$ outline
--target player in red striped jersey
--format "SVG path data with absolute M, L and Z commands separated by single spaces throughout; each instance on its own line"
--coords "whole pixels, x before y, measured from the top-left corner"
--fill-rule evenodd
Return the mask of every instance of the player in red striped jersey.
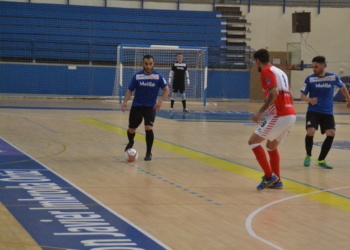
M 293 97 L 290 91 L 287 75 L 281 70 L 269 63 L 269 55 L 268 51 L 264 49 L 260 49 L 254 53 L 254 58 L 258 67 L 258 71 L 261 72 L 261 85 L 263 89 L 265 98 L 266 99 L 264 104 L 254 116 L 253 121 L 258 123 L 263 113 L 267 110 L 268 115 L 266 119 L 255 131 L 250 138 L 248 143 L 255 155 L 257 160 L 265 174 L 262 179 L 262 182 L 257 186 L 257 190 L 262 190 L 266 188 L 283 188 L 283 184 L 280 179 L 280 156 L 277 147 L 285 138 L 288 135 L 296 120 L 296 115 L 293 104 Z M 268 161 L 266 154 L 260 143 L 267 139 L 266 147 L 269 155 L 270 160 Z

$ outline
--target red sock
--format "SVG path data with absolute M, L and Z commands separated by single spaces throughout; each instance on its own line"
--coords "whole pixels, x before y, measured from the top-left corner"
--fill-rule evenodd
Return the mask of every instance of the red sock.
M 252 149 L 255 155 L 258 162 L 265 173 L 266 178 L 271 178 L 273 172 L 269 163 L 267 159 L 266 154 L 264 150 L 261 145 L 258 146 Z
M 268 150 L 268 152 L 270 159 L 270 165 L 272 169 L 273 173 L 275 173 L 280 179 L 280 155 L 277 149 L 276 149 L 272 151 Z

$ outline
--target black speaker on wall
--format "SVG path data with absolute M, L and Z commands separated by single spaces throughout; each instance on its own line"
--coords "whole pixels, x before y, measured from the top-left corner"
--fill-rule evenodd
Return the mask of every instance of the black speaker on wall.
M 295 33 L 303 33 L 310 32 L 311 30 L 311 12 L 301 12 L 299 13 L 295 12 L 297 13 L 292 13 L 292 32 Z

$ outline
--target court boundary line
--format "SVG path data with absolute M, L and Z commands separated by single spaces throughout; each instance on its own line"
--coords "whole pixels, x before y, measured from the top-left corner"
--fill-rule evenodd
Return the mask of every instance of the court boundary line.
M 321 190 L 313 192 L 301 194 L 289 197 L 284 198 L 273 202 L 271 202 L 257 209 L 248 216 L 246 220 L 246 229 L 251 236 L 256 239 L 278 250 L 284 250 L 284 248 L 282 248 L 276 245 L 265 239 L 258 236 L 254 231 L 252 227 L 252 221 L 256 215 L 265 209 L 270 207 L 278 203 L 282 202 L 296 198 L 303 197 L 303 196 L 322 192 L 327 192 L 335 190 L 345 189 L 350 188 L 350 186 L 348 187 L 344 187 L 329 189 Z
M 29 154 L 23 151 L 5 139 L 1 137 L 0 138 L 13 147 L 25 155 L 29 157 L 42 166 L 53 173 L 66 182 L 78 190 L 104 208 L 130 225 L 163 247 L 167 250 L 174 250 L 168 246 L 167 245 L 156 238 L 149 233 L 144 230 L 115 211 L 114 210 L 110 208 L 99 200 L 88 193 L 86 192 L 78 186 L 74 184 L 62 176 L 52 169 L 33 157 Z

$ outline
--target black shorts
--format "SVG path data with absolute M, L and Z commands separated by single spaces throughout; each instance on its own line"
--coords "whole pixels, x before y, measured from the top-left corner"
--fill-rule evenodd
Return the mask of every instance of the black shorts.
M 176 92 L 184 93 L 185 91 L 185 85 L 184 83 L 180 83 L 174 82 L 173 85 L 173 92 L 178 93 Z
M 335 124 L 334 115 L 330 114 L 325 114 L 314 112 L 308 111 L 306 115 L 306 129 L 310 127 L 315 128 L 317 131 L 320 124 L 321 132 L 323 134 L 324 134 L 326 130 L 333 129 L 335 130 Z
M 153 126 L 155 120 L 156 112 L 153 108 L 154 107 L 131 107 L 130 113 L 129 116 L 129 128 L 137 129 L 140 124 L 141 124 L 142 120 L 143 118 L 144 120 L 144 125 L 147 126 Z

